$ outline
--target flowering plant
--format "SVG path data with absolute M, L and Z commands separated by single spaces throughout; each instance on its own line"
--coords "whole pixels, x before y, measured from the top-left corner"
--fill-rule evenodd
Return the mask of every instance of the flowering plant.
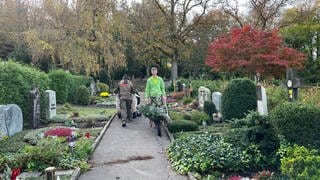
M 107 92 L 101 92 L 100 95 L 100 97 L 109 97 L 111 95 Z
M 270 179 L 271 179 L 271 178 L 274 174 L 275 173 L 268 170 L 264 170 L 259 172 L 254 176 L 254 179 L 261 180 L 267 179 L 265 180 Z
M 73 131 L 69 128 L 54 128 L 56 129 L 51 129 L 46 132 L 45 131 L 44 137 L 52 136 L 56 136 L 61 137 L 61 136 L 66 137 L 73 135 Z

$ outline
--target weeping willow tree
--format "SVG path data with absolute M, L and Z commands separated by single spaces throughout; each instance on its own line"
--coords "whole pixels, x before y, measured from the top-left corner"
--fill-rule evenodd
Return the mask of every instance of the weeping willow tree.
M 60 0 L 56 1 L 48 0 L 43 0 L 40 5 L 38 4 L 31 7 L 33 12 L 34 17 L 34 27 L 24 33 L 24 36 L 32 55 L 32 60 L 35 65 L 42 59 L 49 59 L 49 63 L 55 67 L 59 67 L 65 69 L 76 72 L 81 72 L 87 74 L 97 74 L 102 68 L 110 73 L 116 69 L 126 65 L 123 43 L 114 36 L 115 32 L 121 33 L 122 28 L 115 28 L 118 24 L 114 22 L 117 10 L 114 3 L 109 1 L 89 0 Z

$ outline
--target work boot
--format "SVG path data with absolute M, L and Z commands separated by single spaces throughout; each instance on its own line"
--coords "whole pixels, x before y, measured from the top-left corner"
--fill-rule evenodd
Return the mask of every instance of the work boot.
M 122 121 L 122 127 L 126 127 L 126 121 Z

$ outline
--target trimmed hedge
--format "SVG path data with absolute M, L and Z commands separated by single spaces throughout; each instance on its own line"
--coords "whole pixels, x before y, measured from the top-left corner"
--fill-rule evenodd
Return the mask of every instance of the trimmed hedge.
M 198 125 L 202 125 L 203 121 L 206 121 L 207 124 L 212 124 L 213 121 L 212 118 L 209 117 L 205 112 L 199 111 L 193 111 L 191 115 L 191 121 L 192 121 L 198 124 Z
M 109 86 L 107 84 L 99 82 L 98 84 L 97 82 L 97 87 L 99 88 L 99 92 L 109 92 Z
M 27 122 L 29 118 L 30 104 L 29 92 L 32 88 L 32 85 L 35 85 L 39 89 L 40 93 L 40 98 L 41 116 L 45 118 L 45 95 L 44 91 L 49 89 L 49 80 L 48 75 L 43 72 L 41 72 L 35 68 L 29 67 L 10 60 L 5 62 L 4 61 L 0 62 L 0 104 L 17 104 L 21 109 L 23 113 L 24 122 Z
M 189 131 L 195 131 L 199 130 L 198 126 L 195 122 L 187 120 L 179 120 L 177 121 L 172 121 L 172 123 L 168 124 L 168 130 L 172 133 L 174 133 L 184 131 L 184 132 Z
M 287 102 L 281 105 L 276 107 L 270 114 L 272 123 L 277 133 L 283 135 L 288 142 L 294 143 L 308 147 L 316 148 L 320 148 L 320 139 L 319 141 L 320 133 L 320 110 L 314 106 L 301 103 L 297 102 L 293 103 Z
M 222 113 L 224 119 L 229 120 L 233 118 L 242 118 L 246 115 L 245 114 L 252 110 L 256 110 L 257 106 L 256 87 L 253 81 L 250 80 L 245 78 L 238 78 L 240 79 L 236 79 L 232 80 L 226 88 L 222 96 L 222 105 L 221 109 Z
M 86 85 L 89 83 L 89 78 L 85 76 L 77 75 L 73 75 L 61 69 L 57 70 L 53 70 L 48 74 L 51 81 L 50 88 L 55 91 L 56 91 L 56 97 L 57 103 L 63 104 L 67 102 L 69 102 L 75 104 L 77 103 L 76 97 L 76 93 L 79 86 Z

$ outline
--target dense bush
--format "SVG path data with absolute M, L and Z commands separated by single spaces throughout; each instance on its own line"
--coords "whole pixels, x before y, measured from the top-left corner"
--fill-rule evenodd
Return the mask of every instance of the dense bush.
M 228 83 L 227 81 L 220 81 L 202 80 L 198 80 L 184 79 L 180 79 L 181 83 L 185 83 L 187 86 L 187 87 L 191 84 L 193 90 L 192 95 L 193 97 L 197 97 L 198 95 L 198 90 L 200 86 L 204 86 L 210 89 L 212 93 L 213 92 L 216 91 L 223 92 Z
M 56 91 L 56 97 L 57 103 L 61 103 L 62 104 L 67 102 L 68 101 L 71 103 L 76 103 L 77 101 L 76 93 L 79 87 L 83 85 L 87 85 L 89 81 L 89 78 L 85 76 L 77 75 L 73 75 L 60 69 L 61 70 L 54 70 L 49 73 L 49 75 L 51 83 L 50 88 L 55 91 Z
M 60 69 L 61 70 L 56 70 L 52 71 L 48 74 L 51 82 L 50 87 L 52 90 L 56 91 L 56 99 L 57 103 L 61 103 L 62 104 L 67 102 L 68 92 L 68 87 L 70 83 L 69 80 L 68 75 L 65 71 Z
M 197 124 L 195 122 L 187 120 L 179 120 L 177 121 L 172 121 L 172 122 L 168 124 L 168 130 L 172 133 L 180 132 L 183 131 L 183 132 L 190 131 L 197 131 L 199 129 Z
M 197 123 L 198 125 L 202 125 L 203 121 L 206 121 L 207 124 L 211 124 L 213 120 L 204 112 L 200 111 L 193 111 L 191 115 L 191 121 L 193 121 Z
M 286 154 L 285 155 L 281 160 L 281 172 L 285 175 L 286 175 L 291 179 L 320 179 L 320 156 L 317 150 L 309 150 L 303 146 L 294 145 L 294 147 L 290 147 L 286 150 Z
M 68 78 L 70 83 L 68 85 L 68 96 L 67 100 L 68 102 L 73 104 L 77 104 L 76 92 L 77 92 L 78 87 L 83 86 L 81 85 L 87 86 L 89 82 L 89 77 L 81 75 L 76 75 L 68 74 Z
M 224 141 L 224 139 L 216 135 L 208 134 L 192 134 L 194 135 L 183 136 L 177 139 L 170 144 L 167 154 L 172 163 L 173 168 L 179 173 L 196 172 L 202 174 L 211 172 L 215 171 L 224 172 L 237 172 L 250 170 L 255 169 L 256 164 L 255 160 L 259 152 L 254 147 L 250 147 L 251 151 L 241 151 L 239 150 L 231 144 Z
M 182 112 L 176 112 L 172 111 L 174 112 L 170 112 L 170 116 L 173 121 L 183 120 L 184 118 L 184 116 Z
M 99 92 L 109 92 L 109 86 L 107 84 L 99 82 L 98 84 L 97 82 L 97 86 L 99 90 Z
M 302 103 L 293 103 L 288 102 L 276 107 L 270 114 L 272 123 L 277 133 L 283 135 L 288 142 L 294 143 L 308 147 L 313 147 L 320 148 L 320 142 L 319 138 L 320 134 L 320 109 L 317 108 L 311 105 L 307 105 Z
M 34 68 L 21 65 L 21 64 L 11 61 L 4 62 L 2 60 L 0 63 L 0 104 L 17 104 L 21 108 L 25 122 L 29 119 L 30 108 L 30 104 L 29 93 L 32 88 L 32 85 L 34 85 L 38 88 L 40 92 L 41 110 L 41 116 L 45 118 L 45 95 L 44 91 L 49 89 L 49 79 L 46 73 L 41 72 Z
M 230 123 L 229 129 L 225 135 L 226 142 L 229 142 L 242 149 L 246 149 L 248 147 L 252 145 L 256 146 L 264 157 L 259 164 L 263 167 L 267 167 L 277 169 L 279 164 L 277 161 L 276 153 L 279 147 L 279 141 L 270 121 L 267 116 L 260 116 L 258 112 L 250 112 L 245 118 L 241 119 L 236 119 Z
M 288 96 L 286 88 L 283 88 L 279 86 L 267 86 L 266 88 L 267 98 L 268 110 L 269 112 L 273 110 L 276 106 L 288 101 Z
M 88 105 L 89 103 L 89 99 L 90 93 L 88 89 L 87 87 L 86 89 L 86 87 L 82 85 L 83 86 L 79 86 L 76 93 L 77 104 L 82 105 Z
M 240 118 L 244 117 L 246 113 L 251 110 L 256 110 L 257 106 L 256 89 L 254 82 L 248 79 L 242 78 L 244 79 L 236 79 L 232 80 L 226 88 L 222 96 L 222 107 L 221 107 L 223 118 L 227 120 L 231 120 L 233 118 Z
M 212 114 L 215 113 L 217 113 L 217 110 L 214 103 L 210 101 L 205 101 L 204 104 L 204 109 L 203 109 L 206 114 L 209 115 L 210 118 L 212 118 Z

